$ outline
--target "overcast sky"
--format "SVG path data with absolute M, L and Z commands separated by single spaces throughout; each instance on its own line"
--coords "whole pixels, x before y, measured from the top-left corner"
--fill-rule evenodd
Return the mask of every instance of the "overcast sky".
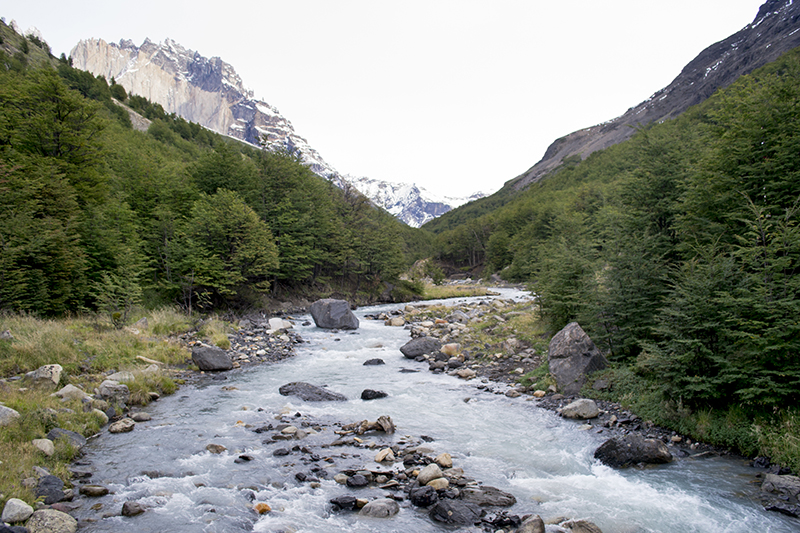
M 233 66 L 257 97 L 278 108 L 329 164 L 342 173 L 400 182 L 413 182 L 437 194 L 464 196 L 476 191 L 493 192 L 540 160 L 549 144 L 561 135 L 617 117 L 671 82 L 686 64 L 708 46 L 752 23 L 763 0 L 409 0 L 393 1 L 371 0 L 137 1 L 0 0 L 0 15 L 24 29 L 38 28 L 56 56 L 68 52 L 79 40 L 93 37 L 116 43 L 125 37 L 138 45 L 147 37 L 156 42 L 169 38 L 207 57 L 218 56 Z

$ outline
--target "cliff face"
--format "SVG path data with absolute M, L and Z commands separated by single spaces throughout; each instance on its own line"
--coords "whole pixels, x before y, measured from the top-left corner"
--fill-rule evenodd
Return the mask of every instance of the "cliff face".
M 71 52 L 74 67 L 114 80 L 129 92 L 160 104 L 169 113 L 173 113 L 207 128 L 257 146 L 265 145 L 269 148 L 289 147 L 299 150 L 310 169 L 342 188 L 347 181 L 363 194 L 407 224 L 416 227 L 476 197 L 438 199 L 417 186 L 393 183 L 365 178 L 345 178 L 323 160 L 318 152 L 296 133 L 290 121 L 283 117 L 276 108 L 261 100 L 255 99 L 252 91 L 246 88 L 232 66 L 217 57 L 209 59 L 169 39 L 162 43 L 154 43 L 147 38 L 139 48 L 131 40 L 122 40 L 118 43 L 108 43 L 98 38 L 80 41 Z
M 769 0 L 761 6 L 754 21 L 730 37 L 708 47 L 686 66 L 670 85 L 652 95 L 649 99 L 630 109 L 621 116 L 602 124 L 574 132 L 553 142 L 547 150 L 543 158 L 530 169 L 505 185 L 521 189 L 539 180 L 562 163 L 564 158 L 578 154 L 584 159 L 592 153 L 623 141 L 630 137 L 636 130 L 630 126 L 644 125 L 676 117 L 688 108 L 703 101 L 712 95 L 717 89 L 727 87 L 738 78 L 774 60 L 787 51 L 800 45 L 800 4 L 791 0 Z

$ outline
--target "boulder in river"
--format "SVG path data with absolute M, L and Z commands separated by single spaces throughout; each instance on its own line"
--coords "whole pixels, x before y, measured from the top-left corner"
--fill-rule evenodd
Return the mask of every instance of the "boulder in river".
M 662 441 L 655 439 L 647 439 L 641 436 L 632 434 L 612 438 L 603 443 L 594 453 L 594 457 L 609 466 L 618 468 L 640 463 L 653 464 L 660 464 L 672 461 L 672 456 L 667 447 Z
M 202 371 L 225 371 L 233 368 L 233 364 L 231 358 L 225 351 L 220 348 L 213 346 L 200 345 L 196 346 L 192 349 L 192 361 Z
M 473 503 L 449 499 L 447 500 L 441 500 L 434 505 L 429 512 L 429 516 L 432 520 L 450 525 L 473 525 L 480 522 L 483 512 L 479 506 Z
M 331 299 L 322 299 L 313 303 L 310 307 L 310 312 L 317 327 L 328 329 L 340 329 L 351 330 L 358 329 L 359 325 L 359 321 L 350 309 L 349 303 L 345 300 Z
M 800 517 L 800 478 L 795 476 L 787 475 L 766 474 L 766 475 L 761 487 L 762 495 L 762 502 L 766 510 L 775 511 L 794 517 Z
M 306 401 L 314 402 L 317 401 L 348 401 L 344 395 L 337 393 L 303 382 L 293 382 L 284 385 L 279 388 L 279 393 L 284 396 L 297 396 Z
M 581 388 L 586 382 L 587 375 L 593 372 L 604 369 L 609 363 L 594 343 L 577 322 L 571 322 L 554 336 L 550 342 L 548 352 L 550 373 L 554 376 L 560 392 L 565 395 L 574 395 L 579 393 Z
M 369 502 L 360 510 L 359 515 L 377 518 L 388 518 L 397 514 L 400 510 L 399 504 L 395 500 L 387 498 L 381 498 Z
M 491 486 L 468 486 L 461 489 L 461 496 L 463 500 L 469 502 L 482 506 L 494 506 L 507 507 L 516 504 L 516 498 L 511 494 Z
M 420 356 L 427 354 L 439 352 L 442 346 L 440 341 L 431 337 L 418 337 L 411 340 L 400 348 L 400 350 L 407 359 L 415 359 Z
M 388 396 L 387 392 L 369 389 L 365 389 L 361 394 L 361 400 L 367 400 L 380 399 Z

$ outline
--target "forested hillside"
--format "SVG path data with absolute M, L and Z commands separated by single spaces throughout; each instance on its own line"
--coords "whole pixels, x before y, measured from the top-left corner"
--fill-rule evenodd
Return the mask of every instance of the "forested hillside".
M 389 296 L 398 274 L 428 249 L 425 233 L 407 227 L 371 204 L 357 190 L 343 191 L 309 171 L 294 153 L 257 150 L 187 122 L 136 95 L 127 95 L 121 86 L 71 67 L 67 58 L 53 59 L 45 41 L 22 36 L 0 23 L 0 250 L 0 308 L 50 316 L 89 310 L 104 310 L 123 323 L 131 306 L 180 303 L 186 310 L 262 306 L 266 294 L 283 298 L 339 293 L 366 300 Z M 118 102 L 123 102 L 152 121 L 146 132 L 133 130 L 129 114 Z
M 459 209 L 425 227 L 436 231 L 440 258 L 463 268 L 482 266 L 485 275 L 499 271 L 505 279 L 530 283 L 552 332 L 576 319 L 617 363 L 634 369 L 639 377 L 651 377 L 672 405 L 727 408 L 731 404 L 776 409 L 800 399 L 800 235 L 798 228 L 800 191 L 800 50 L 796 49 L 676 118 L 639 131 L 631 140 L 592 155 L 584 161 L 565 161 L 557 171 L 513 198 L 494 199 L 503 206 L 495 210 L 482 210 L 476 201 L 475 217 L 459 221 Z

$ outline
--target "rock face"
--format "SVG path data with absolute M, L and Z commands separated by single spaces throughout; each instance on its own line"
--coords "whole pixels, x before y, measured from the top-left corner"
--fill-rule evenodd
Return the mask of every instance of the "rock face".
M 233 368 L 233 364 L 230 358 L 225 351 L 220 348 L 212 346 L 195 346 L 192 350 L 192 360 L 198 367 L 202 371 L 225 371 Z
M 794 517 L 800 517 L 800 477 L 785 475 L 766 474 L 766 475 L 761 487 L 763 504 L 766 510 L 775 511 Z
M 281 386 L 279 389 L 280 394 L 284 396 L 292 395 L 297 396 L 304 400 L 313 402 L 318 401 L 347 401 L 346 396 L 303 382 L 294 382 Z
M 783 0 L 768 0 L 760 8 L 753 22 L 726 39 L 709 46 L 687 65 L 667 87 L 657 91 L 645 101 L 629 109 L 621 116 L 598 125 L 574 132 L 553 142 L 542 159 L 526 172 L 509 182 L 507 186 L 520 190 L 539 180 L 562 164 L 565 158 L 576 155 L 584 159 L 594 152 L 624 141 L 638 130 L 632 126 L 659 122 L 679 115 L 691 106 L 706 100 L 718 89 L 726 87 L 740 77 L 774 60 L 787 51 L 800 45 L 800 32 L 796 31 L 796 21 L 800 14 L 800 3 Z
M 419 356 L 427 354 L 439 352 L 442 346 L 441 342 L 437 339 L 432 337 L 418 337 L 411 340 L 400 348 L 400 350 L 406 358 L 413 359 Z
M 553 337 L 549 345 L 549 368 L 551 373 L 555 378 L 560 392 L 566 395 L 578 394 L 581 388 L 585 384 L 587 374 L 606 368 L 608 364 L 607 360 L 576 321 L 566 326 Z
M 665 444 L 659 440 L 649 439 L 636 435 L 626 435 L 609 439 L 595 451 L 594 457 L 607 465 L 618 468 L 640 463 L 653 464 L 661 464 L 671 462 L 672 456 Z
M 310 312 L 317 327 L 328 329 L 337 329 L 354 330 L 359 327 L 359 322 L 350 309 L 349 303 L 345 300 L 331 299 L 322 299 L 313 303 L 310 308 Z

